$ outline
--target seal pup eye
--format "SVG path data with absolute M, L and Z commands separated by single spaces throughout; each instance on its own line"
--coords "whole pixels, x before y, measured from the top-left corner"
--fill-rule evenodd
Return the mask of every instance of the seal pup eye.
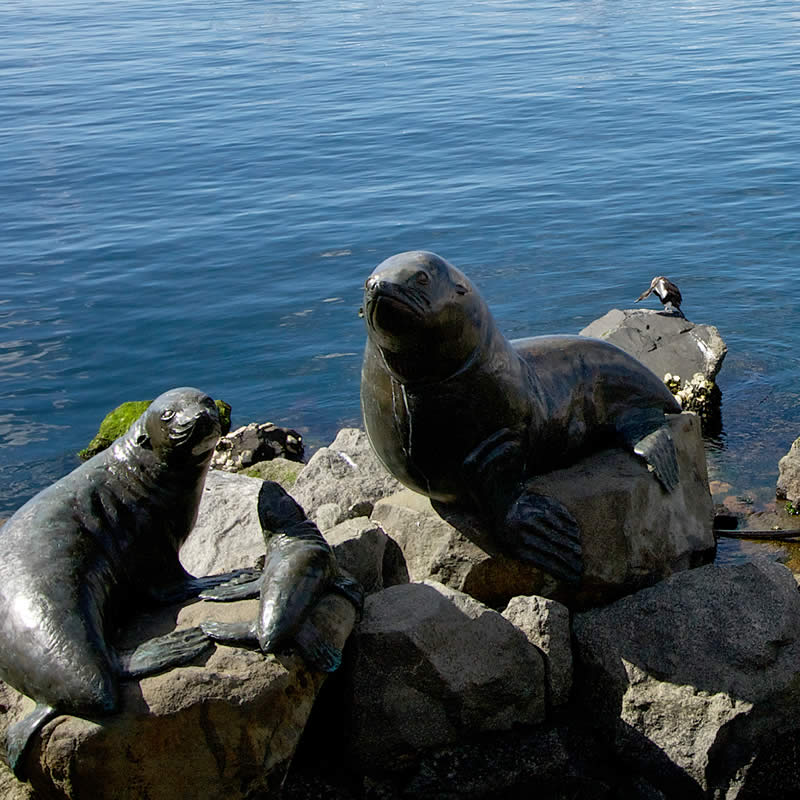
M 172 419 L 175 415 L 175 411 L 171 409 L 166 409 L 160 416 L 161 420 L 168 421 Z
M 455 286 L 455 290 L 457 294 L 463 295 L 467 293 L 468 291 L 466 287 L 461 284 L 456 284 Z

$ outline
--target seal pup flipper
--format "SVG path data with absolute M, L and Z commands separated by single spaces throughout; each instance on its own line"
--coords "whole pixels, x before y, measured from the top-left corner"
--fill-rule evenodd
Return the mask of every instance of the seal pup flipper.
M 349 600 L 355 608 L 359 617 L 363 611 L 364 599 L 364 590 L 361 584 L 355 579 L 343 573 L 341 573 L 333 579 L 330 587 Z
M 231 581 L 222 583 L 211 589 L 203 591 L 197 596 L 202 600 L 217 602 L 227 602 L 254 598 L 259 596 L 264 580 L 263 572 L 255 575 L 244 575 Z
M 340 667 L 342 660 L 342 650 L 326 642 L 318 630 L 310 622 L 306 622 L 295 634 L 294 641 L 300 650 L 304 658 L 312 667 L 324 672 L 334 672 Z
M 166 588 L 154 589 L 151 593 L 152 597 L 160 604 L 164 605 L 182 602 L 201 596 L 205 592 L 222 585 L 233 585 L 258 580 L 261 574 L 259 570 L 250 567 L 200 578 L 189 575 L 183 580 Z M 251 596 L 256 596 L 257 592 Z
M 143 677 L 191 662 L 213 648 L 213 643 L 200 626 L 177 630 L 144 642 L 131 651 L 122 651 L 118 653 L 118 662 L 122 677 L 137 678 Z
M 200 624 L 203 632 L 213 640 L 228 644 L 249 645 L 258 646 L 258 638 L 254 622 L 229 622 L 205 621 Z
M 559 580 L 572 585 L 579 584 L 583 566 L 580 526 L 568 509 L 556 499 L 525 490 L 513 503 L 503 523 L 497 532 L 504 550 L 515 558 L 540 568 Z
M 37 704 L 33 711 L 21 720 L 8 727 L 6 734 L 5 751 L 2 755 L 5 762 L 18 780 L 24 781 L 26 779 L 24 769 L 24 757 L 34 734 L 48 721 L 58 715 L 58 711 L 51 706 L 44 704 Z
M 679 478 L 677 456 L 670 430 L 666 424 L 663 411 L 657 408 L 632 409 L 623 417 L 617 420 L 617 429 L 625 442 L 634 452 L 645 460 L 649 469 L 667 491 L 672 492 L 678 484 Z

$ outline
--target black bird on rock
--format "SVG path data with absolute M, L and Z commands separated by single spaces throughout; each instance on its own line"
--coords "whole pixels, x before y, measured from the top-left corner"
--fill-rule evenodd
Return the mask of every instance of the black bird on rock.
M 636 302 L 643 300 L 649 296 L 653 292 L 658 296 L 665 309 L 669 306 L 671 310 L 681 317 L 686 318 L 681 310 L 680 305 L 682 301 L 682 296 L 677 286 L 664 276 L 657 276 L 653 278 L 649 289 L 640 295 Z

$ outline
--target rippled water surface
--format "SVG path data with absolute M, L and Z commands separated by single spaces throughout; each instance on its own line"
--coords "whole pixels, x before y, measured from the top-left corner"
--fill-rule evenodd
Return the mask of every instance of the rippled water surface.
M 800 432 L 796 279 L 800 236 L 798 57 L 800 16 L 794 3 L 613 0 L 439 2 L 314 0 L 271 2 L 7 0 L 0 10 L 0 75 L 3 87 L 0 309 L 0 516 L 69 468 L 105 413 L 123 400 L 149 398 L 174 385 L 195 385 L 233 404 L 234 424 L 266 419 L 300 428 L 311 445 L 328 442 L 339 426 L 358 422 L 358 382 L 364 331 L 357 312 L 364 278 L 380 260 L 400 250 L 426 248 L 442 254 L 474 278 L 509 336 L 577 330 L 612 307 L 629 307 L 655 274 L 666 274 L 680 285 L 688 318 L 717 325 L 730 349 L 722 374 L 724 432 L 709 448 L 712 476 L 758 502 L 772 495 L 778 460 Z

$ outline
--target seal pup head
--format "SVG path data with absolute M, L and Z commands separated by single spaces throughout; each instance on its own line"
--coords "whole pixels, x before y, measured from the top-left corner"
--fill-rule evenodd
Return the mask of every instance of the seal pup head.
M 202 391 L 188 386 L 167 391 L 156 398 L 133 426 L 133 438 L 135 443 L 169 459 L 176 458 L 201 461 L 209 459 L 219 438 L 221 430 L 218 411 L 212 399 Z
M 409 251 L 392 256 L 377 266 L 365 283 L 364 314 L 370 340 L 379 350 L 389 371 L 402 383 L 443 380 L 461 370 L 481 348 L 491 324 L 491 316 L 482 298 L 464 274 L 440 256 L 426 251 Z

